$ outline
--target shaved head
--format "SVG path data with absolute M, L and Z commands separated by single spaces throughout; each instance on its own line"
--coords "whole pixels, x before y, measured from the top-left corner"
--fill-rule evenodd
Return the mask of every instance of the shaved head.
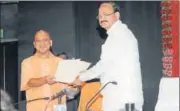
M 43 30 L 38 30 L 40 31 L 36 32 L 34 39 L 35 41 L 42 38 L 51 39 L 50 35 L 49 34 L 49 33 Z

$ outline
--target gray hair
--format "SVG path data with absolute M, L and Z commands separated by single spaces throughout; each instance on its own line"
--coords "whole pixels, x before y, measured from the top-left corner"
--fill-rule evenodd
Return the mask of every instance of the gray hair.
M 0 107 L 1 111 L 18 111 L 15 109 L 14 108 L 13 104 L 12 106 L 12 101 L 10 96 L 4 91 L 1 89 L 1 103 Z

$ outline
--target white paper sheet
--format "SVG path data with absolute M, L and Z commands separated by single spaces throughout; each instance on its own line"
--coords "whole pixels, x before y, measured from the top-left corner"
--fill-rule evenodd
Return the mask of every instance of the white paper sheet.
M 80 72 L 85 70 L 89 67 L 91 63 L 83 61 L 79 60 L 81 59 L 76 59 L 74 60 L 64 60 L 59 62 L 56 73 L 55 72 L 55 77 L 56 81 L 62 82 L 65 83 L 70 83 L 74 81 L 79 74 Z

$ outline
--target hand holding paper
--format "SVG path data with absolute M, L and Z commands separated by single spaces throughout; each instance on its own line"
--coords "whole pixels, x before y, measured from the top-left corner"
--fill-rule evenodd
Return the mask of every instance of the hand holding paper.
M 59 62 L 56 73 L 55 72 L 55 77 L 56 81 L 58 81 L 64 83 L 72 83 L 76 78 L 79 74 L 81 72 L 82 72 L 87 69 L 90 65 L 90 63 L 88 62 L 82 61 L 79 59 L 75 59 L 77 60 L 64 60 L 60 62 Z
M 80 80 L 79 77 L 79 76 L 71 83 L 69 84 L 75 87 L 77 87 L 82 86 L 85 82 Z

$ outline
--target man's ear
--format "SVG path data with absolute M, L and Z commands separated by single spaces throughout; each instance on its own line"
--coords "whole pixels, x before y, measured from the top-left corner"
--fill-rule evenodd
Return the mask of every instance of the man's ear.
M 52 47 L 53 43 L 52 39 L 50 42 L 50 46 Z
M 33 42 L 33 45 L 35 49 L 35 42 Z
M 120 19 L 120 13 L 119 12 L 115 12 L 115 15 L 117 20 Z

